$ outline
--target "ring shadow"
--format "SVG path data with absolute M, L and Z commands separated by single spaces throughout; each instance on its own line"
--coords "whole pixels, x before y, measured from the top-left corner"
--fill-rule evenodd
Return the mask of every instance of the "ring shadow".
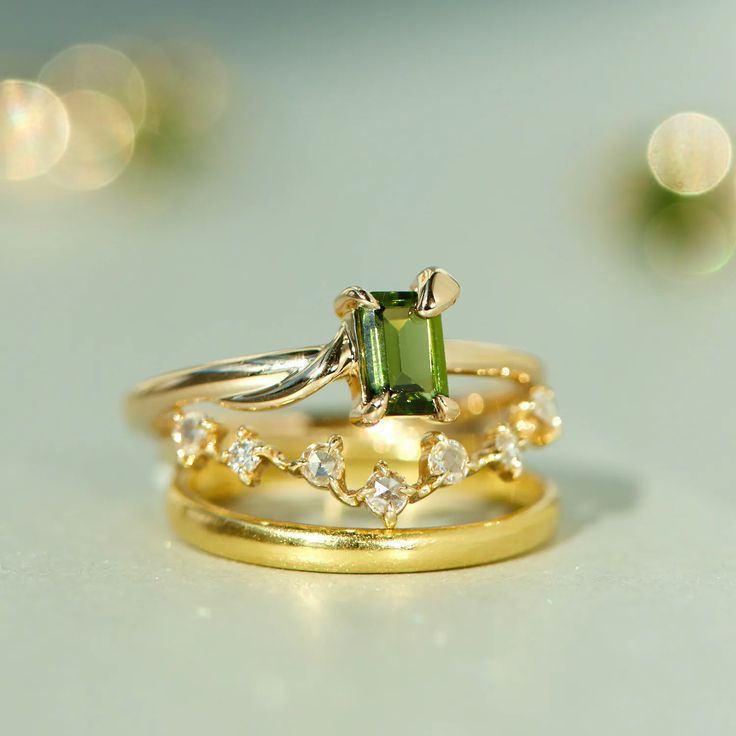
M 561 514 L 559 530 L 552 544 L 554 545 L 566 542 L 585 528 L 612 514 L 624 514 L 632 511 L 638 503 L 643 490 L 637 480 L 630 476 L 599 469 L 584 469 L 565 467 L 551 467 L 546 474 L 555 481 L 559 491 L 561 506 Z

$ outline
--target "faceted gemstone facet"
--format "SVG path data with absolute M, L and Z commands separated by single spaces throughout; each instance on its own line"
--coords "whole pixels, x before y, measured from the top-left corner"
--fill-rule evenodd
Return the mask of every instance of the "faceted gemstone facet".
M 384 517 L 388 514 L 398 515 L 405 507 L 408 501 L 407 487 L 403 478 L 389 471 L 376 471 L 369 479 L 364 491 L 365 501 L 368 506 L 376 515 Z
M 444 476 L 444 483 L 453 484 L 459 482 L 466 476 L 468 468 L 468 454 L 462 444 L 455 440 L 444 439 L 437 442 L 430 451 L 427 461 L 429 472 L 434 476 Z
M 255 452 L 262 445 L 253 439 L 238 439 L 227 449 L 227 464 L 241 479 L 244 483 L 249 484 L 253 481 L 253 475 L 260 465 L 262 458 Z
M 518 477 L 522 471 L 521 449 L 518 438 L 512 430 L 504 425 L 500 425 L 497 429 L 492 442 L 492 447 L 497 454 L 497 458 L 498 468 L 502 476 L 512 479 Z
M 538 419 L 544 423 L 547 427 L 554 428 L 558 427 L 561 423 L 553 391 L 543 386 L 537 386 L 530 390 L 530 399 L 533 403 L 532 413 Z
M 338 449 L 328 444 L 318 444 L 309 449 L 303 457 L 304 461 L 302 468 L 302 473 L 309 482 L 319 487 L 329 487 L 331 479 L 338 480 L 344 474 L 344 463 L 342 455 Z
M 201 457 L 205 455 L 214 438 L 213 424 L 202 414 L 197 412 L 189 412 L 183 415 L 177 416 L 172 429 L 171 436 L 177 447 L 177 457 L 180 463 L 186 467 L 190 466 Z
M 360 352 L 361 379 L 368 400 L 390 390 L 390 396 L 387 415 L 432 415 L 435 411 L 433 400 L 436 395 L 448 395 L 447 374 L 441 316 L 423 319 L 416 314 L 417 294 L 412 291 L 402 292 L 372 292 L 373 297 L 380 303 L 380 309 L 359 308 L 355 313 L 356 329 Z

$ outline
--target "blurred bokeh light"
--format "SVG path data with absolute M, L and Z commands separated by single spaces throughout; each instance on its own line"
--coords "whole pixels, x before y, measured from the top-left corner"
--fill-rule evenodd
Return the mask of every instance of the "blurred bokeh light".
M 5 80 L 0 88 L 0 179 L 17 180 L 48 174 L 47 180 L 68 189 L 88 191 L 102 188 L 116 180 L 133 160 L 141 165 L 172 169 L 195 156 L 213 125 L 221 119 L 229 100 L 229 77 L 224 63 L 203 44 L 181 40 L 152 41 L 139 36 L 120 40 L 120 49 L 97 43 L 76 44 L 63 50 L 41 66 L 37 81 Z
M 699 202 L 681 201 L 669 205 L 652 218 L 645 236 L 645 254 L 652 268 L 659 274 L 669 280 L 680 281 L 696 280 L 718 272 L 727 264 L 734 254 L 734 240 L 725 221 L 716 211 Z
M 720 123 L 711 117 L 696 112 L 687 112 L 674 115 L 663 121 L 652 134 L 648 146 L 648 160 L 651 171 L 659 183 L 667 189 L 679 195 L 698 195 L 710 191 L 723 181 L 731 166 L 732 150 L 730 138 Z
M 67 147 L 70 134 L 70 124 L 66 108 L 57 95 L 45 86 L 30 81 L 6 80 L 0 83 L 0 177 L 9 180 L 24 180 L 42 175 L 60 159 Z
M 222 116 L 227 106 L 229 97 L 229 76 L 223 63 L 212 51 L 202 44 L 182 39 L 170 39 L 155 44 L 139 42 L 137 49 L 133 48 L 130 53 L 143 70 L 150 93 L 150 107 L 147 119 L 147 127 L 158 132 L 183 138 L 202 135 L 212 127 Z
M 146 114 L 146 87 L 142 74 L 132 60 L 119 50 L 97 44 L 79 44 L 63 50 L 44 65 L 39 76 L 39 81 L 61 95 L 78 90 L 88 90 L 101 93 L 115 100 L 125 109 L 137 130 L 143 125 Z
M 68 112 L 70 123 L 69 145 L 59 161 L 49 172 L 49 178 L 61 187 L 77 190 L 90 190 L 102 188 L 116 179 L 124 170 L 130 161 L 135 147 L 135 126 L 129 114 L 118 101 L 104 94 L 90 90 L 77 90 L 63 96 L 62 100 Z

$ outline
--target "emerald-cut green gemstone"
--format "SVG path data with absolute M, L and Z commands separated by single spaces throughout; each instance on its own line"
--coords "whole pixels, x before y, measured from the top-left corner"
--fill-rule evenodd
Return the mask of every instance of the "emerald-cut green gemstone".
M 371 292 L 380 305 L 380 309 L 358 308 L 355 313 L 356 330 L 360 352 L 360 367 L 362 384 L 368 400 L 389 390 L 390 396 L 387 414 L 397 416 L 435 414 L 433 400 L 436 395 L 448 395 L 447 374 L 441 316 L 424 319 L 416 315 L 417 295 L 415 291 L 400 292 Z

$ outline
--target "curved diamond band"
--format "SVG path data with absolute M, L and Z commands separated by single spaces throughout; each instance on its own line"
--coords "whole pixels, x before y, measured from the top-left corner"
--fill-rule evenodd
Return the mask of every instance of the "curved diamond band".
M 427 431 L 419 438 L 415 429 L 403 428 L 403 459 L 417 457 L 417 481 L 410 483 L 384 460 L 376 462 L 371 475 L 360 487 L 352 489 L 347 485 L 343 435 L 335 434 L 307 446 L 298 456 L 291 458 L 274 444 L 265 441 L 251 428 L 240 426 L 233 433 L 224 425 L 197 410 L 173 414 L 171 434 L 179 466 L 183 468 L 200 468 L 209 462 L 219 463 L 234 472 L 245 486 L 258 485 L 267 466 L 304 479 L 313 486 L 328 490 L 341 502 L 349 506 L 365 506 L 382 519 L 386 527 L 393 528 L 399 515 L 407 505 L 422 500 L 441 487 L 454 485 L 482 470 L 491 471 L 506 482 L 520 478 L 523 470 L 522 453 L 527 447 L 547 443 L 550 434 L 559 431 L 560 421 L 554 406 L 554 394 L 545 386 L 535 386 L 530 390 L 528 400 L 512 405 L 501 422 L 491 425 L 483 432 L 470 434 L 470 440 L 475 447 L 469 450 L 459 441 L 437 431 Z M 406 445 L 418 439 L 418 448 L 414 451 Z

